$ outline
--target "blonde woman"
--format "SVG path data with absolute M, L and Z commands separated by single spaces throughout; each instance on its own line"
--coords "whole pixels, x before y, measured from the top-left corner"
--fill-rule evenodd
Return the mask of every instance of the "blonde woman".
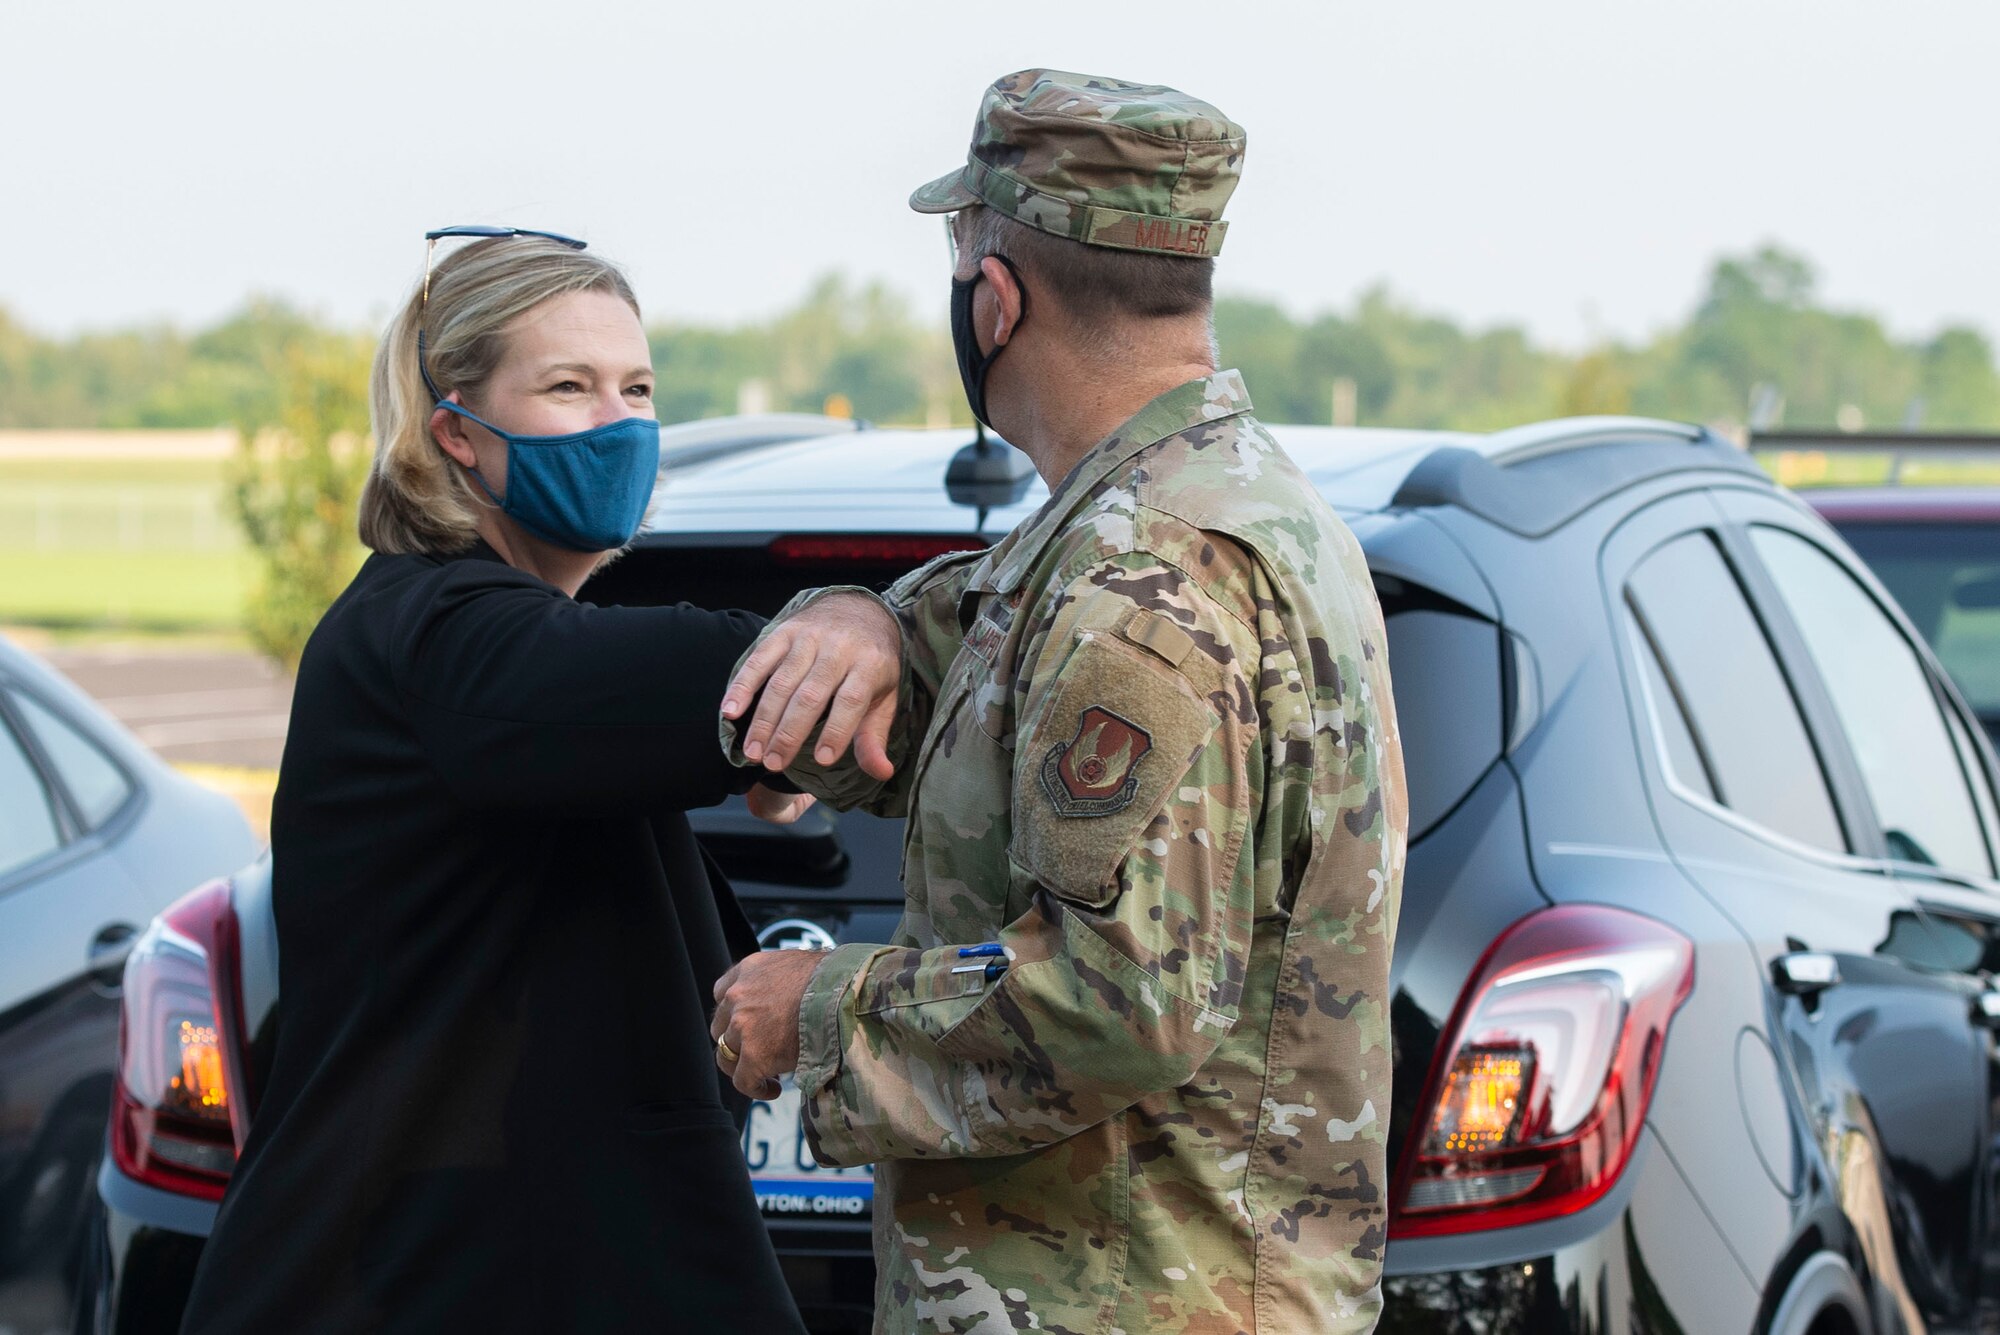
M 716 746 L 716 713 L 731 667 L 760 630 L 756 616 L 690 608 L 597 608 L 574 600 L 586 577 L 634 535 L 658 467 L 653 371 L 635 297 L 621 272 L 568 237 L 466 227 L 431 235 L 478 237 L 430 269 L 384 337 L 371 380 L 377 456 L 361 502 L 361 536 L 374 553 L 316 630 L 304 653 L 271 821 L 282 999 L 274 1051 L 247 1143 L 197 1275 L 184 1331 L 785 1332 L 801 1328 L 755 1205 L 738 1145 L 741 1105 L 718 1070 L 708 1030 L 714 980 L 755 944 L 720 873 L 695 844 L 683 812 L 747 787 Z M 894 695 L 898 652 L 860 632 L 827 631 L 821 662 L 840 665 L 847 698 L 875 706 Z M 810 800 L 756 789 L 759 814 L 784 819 Z M 845 750 L 865 705 L 829 716 L 826 741 Z

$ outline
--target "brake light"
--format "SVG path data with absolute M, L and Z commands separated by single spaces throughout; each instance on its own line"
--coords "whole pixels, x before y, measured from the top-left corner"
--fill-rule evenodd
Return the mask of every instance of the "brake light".
M 857 563 L 906 564 L 913 567 L 948 552 L 984 550 L 990 543 L 973 535 L 783 535 L 771 541 L 768 550 L 777 564 L 794 565 Z
M 230 978 L 236 925 L 227 882 L 215 882 L 188 894 L 155 919 L 136 944 L 126 964 L 120 1027 L 120 1058 L 112 1118 L 112 1153 L 119 1169 L 137 1181 L 178 1193 L 219 1201 L 234 1168 L 243 1130 L 247 1129 L 232 1045 L 234 980 Z
M 1671 1020 L 1693 988 L 1695 952 L 1687 938 L 1648 917 L 1606 906 L 1572 905 L 1543 910 L 1517 922 L 1493 944 L 1462 996 L 1437 1052 L 1400 1164 L 1390 1233 L 1406 1238 L 1513 1226 L 1575 1212 L 1603 1197 L 1626 1166 L 1647 1112 Z

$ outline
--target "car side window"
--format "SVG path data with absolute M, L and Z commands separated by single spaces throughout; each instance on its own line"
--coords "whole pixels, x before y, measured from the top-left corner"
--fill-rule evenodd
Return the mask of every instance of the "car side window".
M 1647 671 L 1658 671 L 1659 711 L 1670 714 L 1669 702 L 1678 703 L 1687 732 L 1687 748 L 1675 744 L 1670 723 L 1668 764 L 1681 785 L 1764 827 L 1820 849 L 1848 850 L 1816 750 L 1768 640 L 1713 536 L 1705 532 L 1675 538 L 1645 557 L 1627 580 L 1626 598 L 1643 640 L 1656 658 Z
M 17 737 L 5 723 L 0 721 L 0 877 L 58 850 L 62 842 L 51 793 Z
M 1795 533 L 1760 524 L 1750 529 L 1752 542 L 1778 588 L 1824 682 L 1852 748 L 1893 858 L 1990 876 L 1993 868 L 1965 772 L 1919 654 L 1864 587 L 1832 557 Z
M 1989 777 L 1968 729 L 1956 712 L 1947 709 L 1945 715 L 1955 747 L 1968 777 L 1983 828 L 1986 832 L 1990 852 L 1995 850 L 1995 843 L 2000 840 L 2000 804 L 1996 799 Z
M 1633 641 L 1645 680 L 1645 688 L 1653 709 L 1653 714 L 1660 724 L 1670 772 L 1683 784 L 1711 801 L 1717 800 L 1714 782 L 1708 770 L 1708 762 L 1696 745 L 1684 705 L 1675 695 L 1654 645 L 1638 627 L 1635 615 Z
M 134 792 L 122 770 L 92 741 L 33 697 L 16 692 L 11 698 L 57 772 L 86 830 L 96 829 L 117 813 Z

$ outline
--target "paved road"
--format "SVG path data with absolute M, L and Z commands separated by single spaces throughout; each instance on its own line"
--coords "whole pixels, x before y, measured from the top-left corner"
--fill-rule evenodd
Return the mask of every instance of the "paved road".
M 68 676 L 170 763 L 201 763 L 275 770 L 280 757 L 290 708 L 291 681 L 264 660 L 250 653 L 184 652 L 171 649 L 107 647 L 42 648 L 41 655 Z

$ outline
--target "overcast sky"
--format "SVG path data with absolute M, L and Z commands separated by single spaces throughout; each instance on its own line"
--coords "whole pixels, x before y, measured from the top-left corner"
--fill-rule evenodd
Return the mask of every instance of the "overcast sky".
M 378 0 L 63 4 L 0 0 L 0 308 L 52 334 L 158 318 L 198 325 L 265 291 L 345 322 L 378 324 L 419 274 L 426 226 L 495 221 L 570 231 L 630 267 L 650 318 L 736 321 L 780 310 L 828 269 L 885 280 L 943 318 L 947 260 L 938 222 L 905 209 L 909 189 L 961 162 L 980 91 L 996 74 L 1036 64 L 1174 85 L 1216 104 L 1249 130 L 1249 154 L 1218 276 L 1223 290 L 1272 296 L 1300 315 L 1346 304 L 1373 283 L 1466 321 L 1525 323 L 1538 338 L 1574 347 L 1606 333 L 1635 338 L 1686 316 L 1712 257 L 1774 239 L 1811 257 L 1830 301 L 1879 312 L 1905 336 L 1954 320 L 2000 330 L 1999 7 L 1991 1 L 1529 0 L 1433 3 L 1128 0 L 1049 3 L 493 0 L 449 6 Z

